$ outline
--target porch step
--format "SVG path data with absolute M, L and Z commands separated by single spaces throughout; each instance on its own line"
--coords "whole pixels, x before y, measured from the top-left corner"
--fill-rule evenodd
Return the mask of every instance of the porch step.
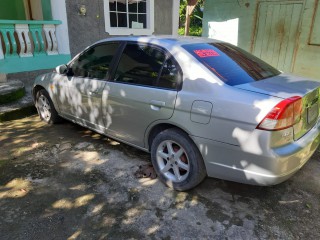
M 0 105 L 0 122 L 14 120 L 20 118 L 26 117 L 36 113 L 36 109 L 34 105 L 31 93 L 31 89 L 27 88 L 26 90 L 23 86 L 23 92 L 24 96 L 21 98 L 13 102 L 3 104 L 2 102 Z M 13 80 L 6 83 L 7 84 L 13 82 L 17 80 Z
M 13 102 L 21 98 L 25 95 L 25 88 L 23 82 L 22 82 L 18 80 L 11 80 L 13 81 L 3 82 L 5 83 L 0 83 L 0 105 L 7 103 Z

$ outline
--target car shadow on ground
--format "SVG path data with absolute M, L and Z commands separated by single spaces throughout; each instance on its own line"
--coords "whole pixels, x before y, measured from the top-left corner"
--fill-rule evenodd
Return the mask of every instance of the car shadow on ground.
M 110 239 L 129 238 L 139 239 L 150 238 L 211 238 L 246 239 L 251 238 L 320 239 L 317 225 L 319 217 L 320 181 L 320 169 L 319 152 L 317 152 L 304 168 L 288 181 L 275 186 L 263 187 L 240 184 L 212 178 L 208 178 L 196 188 L 187 192 L 176 192 L 166 187 L 156 179 L 143 178 L 138 179 L 133 175 L 139 166 L 150 162 L 150 156 L 146 153 L 66 121 L 61 124 L 49 126 L 43 123 L 36 116 L 1 124 L 0 181 L 0 231 L 3 239 Z

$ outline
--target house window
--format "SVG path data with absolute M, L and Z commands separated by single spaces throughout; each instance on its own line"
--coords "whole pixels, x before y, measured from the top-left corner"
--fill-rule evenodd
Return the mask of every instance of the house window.
M 106 31 L 111 35 L 131 35 L 129 34 L 138 35 L 151 35 L 154 30 L 154 0 L 104 0 L 105 23 Z

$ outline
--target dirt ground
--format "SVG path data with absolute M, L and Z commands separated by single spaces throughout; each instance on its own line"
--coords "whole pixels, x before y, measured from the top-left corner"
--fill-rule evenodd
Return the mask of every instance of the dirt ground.
M 176 192 L 166 187 L 156 179 L 138 178 L 134 175 L 140 165 L 146 165 L 150 160 L 150 155 L 68 122 L 51 126 L 42 123 L 36 115 L 32 117 L 0 124 L 0 239 L 175 239 L 320 239 L 320 152 L 316 152 L 312 159 L 292 178 L 286 182 L 272 187 L 257 187 L 209 178 L 196 188 L 188 192 Z

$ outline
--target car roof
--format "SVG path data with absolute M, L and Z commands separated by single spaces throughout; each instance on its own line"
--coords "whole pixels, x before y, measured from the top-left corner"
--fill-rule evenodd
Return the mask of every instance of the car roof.
M 187 44 L 205 43 L 220 42 L 220 41 L 213 39 L 201 37 L 181 36 L 177 36 L 167 35 L 157 36 L 154 35 L 150 36 L 133 36 L 113 37 L 107 38 L 99 41 L 95 44 L 100 43 L 116 41 L 131 41 L 145 43 L 149 43 L 165 47 L 179 46 Z

